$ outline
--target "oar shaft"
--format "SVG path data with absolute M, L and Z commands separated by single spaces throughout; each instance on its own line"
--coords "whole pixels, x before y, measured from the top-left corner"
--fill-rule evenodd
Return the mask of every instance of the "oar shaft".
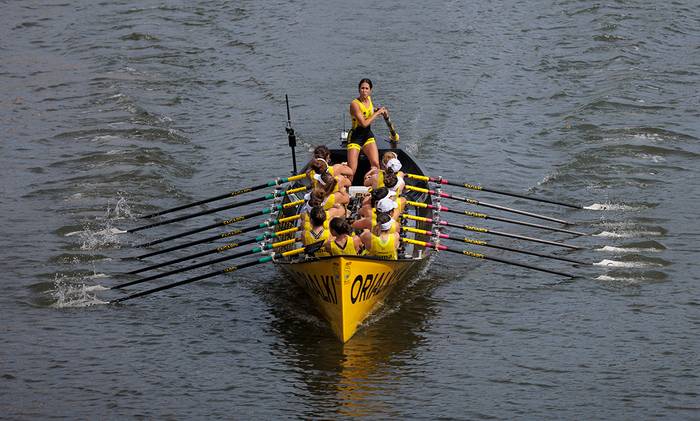
M 478 191 L 482 191 L 509 196 L 546 203 L 559 205 L 577 209 L 584 209 L 581 205 L 574 204 L 551 200 L 538 197 L 520 194 L 481 186 L 468 183 L 462 183 L 449 181 L 441 177 L 432 177 L 415 174 L 406 174 L 407 177 L 423 181 L 429 181 L 435 183 L 457 186 Z
M 287 208 L 300 205 L 304 203 L 304 200 L 298 200 L 300 201 L 290 202 L 283 205 L 277 205 L 244 215 L 232 218 L 195 229 L 146 243 L 135 246 L 138 247 L 145 247 L 154 245 L 197 233 L 249 219 L 254 217 L 267 214 Z
M 442 220 L 435 221 L 431 219 L 407 214 L 401 215 L 405 218 L 423 222 L 430 224 L 436 223 L 438 224 L 474 232 L 496 235 L 544 244 L 561 247 L 578 250 L 584 249 L 581 247 L 559 242 L 552 241 L 525 236 L 492 230 L 481 227 L 470 226 L 468 225 L 457 224 Z
M 267 256 L 255 261 L 247 262 L 237 266 L 233 266 L 220 270 L 195 277 L 143 291 L 136 293 L 110 301 L 110 304 L 114 304 L 158 292 L 197 281 L 222 274 L 228 273 L 245 268 L 253 266 L 258 264 L 265 263 L 272 260 L 272 257 Z
M 483 254 L 474 252 L 467 250 L 459 250 L 450 248 L 446 246 L 442 245 L 405 238 L 402 237 L 401 240 L 408 243 L 431 248 L 441 251 L 446 251 L 471 257 L 494 261 L 507 264 L 557 275 L 570 278 L 574 278 L 575 276 L 570 274 L 530 265 L 505 259 L 487 256 Z
M 250 226 L 240 229 L 236 229 L 201 239 L 192 241 L 186 243 L 149 253 L 134 257 L 134 259 L 141 259 L 193 246 L 222 239 L 225 239 L 255 230 L 271 227 L 282 223 L 294 221 L 300 218 L 300 215 L 294 215 L 289 217 L 281 218 L 277 220 L 266 221 L 262 223 Z
M 486 207 L 531 217 L 533 218 L 545 220 L 566 225 L 572 225 L 570 222 L 563 220 L 543 215 L 498 205 L 480 201 L 470 198 L 462 197 L 442 192 L 438 192 L 434 190 L 417 187 L 415 186 L 408 185 L 404 188 L 408 190 L 429 194 L 462 202 L 473 205 Z
M 398 133 L 397 132 L 393 123 L 389 117 L 390 116 L 384 115 L 384 120 L 389 130 L 390 134 L 390 139 L 392 143 L 398 142 L 400 138 Z
M 146 219 L 185 209 L 215 201 L 233 197 L 246 193 L 278 185 L 289 182 L 297 181 L 306 177 L 306 174 L 299 174 L 294 176 L 283 178 L 278 178 L 259 185 L 234 191 L 207 199 L 202 200 L 192 203 L 179 206 L 144 216 L 142 218 Z
M 147 295 L 179 286 L 205 279 L 222 274 L 229 273 L 259 264 L 270 262 L 277 257 L 288 257 L 302 253 L 306 250 L 303 247 L 281 253 L 273 253 L 272 255 L 263 257 L 257 260 L 244 263 L 234 266 L 229 267 L 192 278 L 187 279 L 158 287 L 116 299 L 109 302 L 111 304 L 122 302 L 135 298 Z
M 454 210 L 444 206 L 437 206 L 420 202 L 407 201 L 408 205 L 442 211 L 460 214 L 477 218 L 487 219 L 530 227 L 547 230 L 567 233 L 577 235 L 586 235 L 585 233 L 569 230 L 537 224 L 527 222 L 492 216 L 486 214 L 474 212 Z
M 295 243 L 297 239 L 290 239 L 280 242 L 266 245 L 261 247 L 256 247 L 252 249 L 231 255 L 218 258 L 172 270 L 136 280 L 120 284 L 110 288 L 111 289 L 117 289 L 145 282 L 161 278 L 175 274 L 195 269 L 206 266 L 225 261 L 268 250 L 289 245 Z
M 127 232 L 131 233 L 151 228 L 197 217 L 214 213 L 247 205 L 267 200 L 271 200 L 278 197 L 282 197 L 289 194 L 300 192 L 306 190 L 305 186 L 281 192 L 270 193 L 270 194 L 240 202 L 214 208 L 165 220 L 139 227 L 127 230 Z
M 215 253 L 222 253 L 244 245 L 265 241 L 266 239 L 279 238 L 296 232 L 299 229 L 295 227 L 288 229 L 279 231 L 272 233 L 266 233 L 251 239 L 235 243 L 228 243 L 213 249 L 200 252 L 195 254 L 182 257 L 128 272 L 128 274 L 135 274 L 155 269 L 188 260 L 190 260 Z
M 518 253 L 556 260 L 565 261 L 571 263 L 583 265 L 588 265 L 588 263 L 564 257 L 540 253 L 532 251 L 522 250 L 494 244 L 491 244 L 484 241 L 472 239 L 464 237 L 457 237 L 441 232 L 435 232 L 409 227 L 402 227 L 402 230 L 409 232 L 431 236 L 436 236 L 440 238 L 448 239 L 453 241 L 457 241 L 473 245 L 486 247 Z

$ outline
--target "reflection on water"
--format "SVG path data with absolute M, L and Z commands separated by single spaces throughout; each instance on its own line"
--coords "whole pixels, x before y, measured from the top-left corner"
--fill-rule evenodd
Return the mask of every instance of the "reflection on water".
M 409 359 L 421 345 L 423 338 L 421 334 L 430 318 L 437 311 L 430 296 L 437 283 L 420 275 L 395 293 L 365 322 L 363 327 L 344 345 L 335 337 L 327 323 L 315 309 L 312 300 L 287 276 L 255 289 L 262 294 L 273 316 L 270 329 L 282 340 L 275 347 L 299 376 L 302 382 L 298 387 L 299 393 L 308 403 L 306 416 L 313 418 L 324 417 L 331 413 L 344 416 L 394 417 L 399 413 L 383 396 L 396 393 L 400 382 L 402 360 Z

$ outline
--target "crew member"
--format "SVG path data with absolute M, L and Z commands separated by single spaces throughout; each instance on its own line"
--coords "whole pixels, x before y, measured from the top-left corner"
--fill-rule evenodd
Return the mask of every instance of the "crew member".
M 375 110 L 370 96 L 372 91 L 373 86 L 371 80 L 365 78 L 360 81 L 358 86 L 359 96 L 351 102 L 349 110 L 352 122 L 352 127 L 348 135 L 347 156 L 348 165 L 354 174 L 357 169 L 359 155 L 361 150 L 366 155 L 372 168 L 379 168 L 379 155 L 374 134 L 371 129 L 371 124 L 377 116 L 388 116 L 388 111 L 385 107 L 381 107 Z
M 394 221 L 391 218 L 387 213 L 379 213 L 377 216 L 377 225 L 371 230 L 364 231 L 361 235 L 361 239 L 369 255 L 383 259 L 394 260 L 398 259 L 398 250 L 400 243 L 400 237 L 398 233 L 390 233 Z
M 358 255 L 363 243 L 359 237 L 351 234 L 352 230 L 345 218 L 337 217 L 330 220 L 329 227 L 331 236 L 327 241 L 325 245 L 326 251 L 331 255 Z

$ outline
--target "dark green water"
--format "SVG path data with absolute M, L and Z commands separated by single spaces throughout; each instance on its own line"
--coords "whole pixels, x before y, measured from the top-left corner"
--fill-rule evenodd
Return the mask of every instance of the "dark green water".
M 696 1 L 596 3 L 574 0 L 515 2 L 384 2 L 361 9 L 349 2 L 49 2 L 2 2 L 0 33 L 0 160 L 2 228 L 0 322 L 0 412 L 8 419 L 253 419 L 366 417 L 376 419 L 696 419 L 700 417 L 698 363 L 700 311 L 697 263 L 700 136 L 700 9 Z M 440 252 L 426 272 L 396 294 L 348 344 L 341 346 L 301 291 L 273 266 L 261 266 L 115 306 L 99 304 L 119 294 L 96 289 L 121 281 L 115 274 L 139 267 L 120 258 L 135 255 L 132 245 L 201 225 L 188 221 L 129 235 L 108 234 L 109 229 L 139 226 L 138 215 L 253 185 L 291 173 L 284 95 L 288 93 L 301 163 L 315 144 L 337 145 L 346 110 L 361 77 L 374 79 L 374 102 L 389 107 L 405 148 L 428 174 L 586 205 L 592 209 L 574 210 L 507 197 L 446 188 L 451 193 L 571 220 L 590 236 L 580 238 L 444 213 L 442 219 L 579 245 L 588 250 L 570 251 L 500 238 L 474 236 L 498 244 L 598 263 L 590 268 L 481 248 L 473 251 L 579 274 L 574 280 Z M 443 201 L 444 205 L 518 219 L 514 216 Z M 379 137 L 389 136 L 382 124 L 374 124 Z M 230 215 L 254 211 L 252 205 Z

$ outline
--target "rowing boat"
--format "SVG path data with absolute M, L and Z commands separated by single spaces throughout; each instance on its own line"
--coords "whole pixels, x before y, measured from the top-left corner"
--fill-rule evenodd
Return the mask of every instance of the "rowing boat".
M 324 318 L 328 321 L 333 332 L 343 342 L 347 342 L 357 331 L 370 314 L 377 310 L 392 292 L 407 285 L 407 281 L 416 275 L 427 263 L 430 252 L 429 248 L 410 245 L 401 249 L 397 260 L 384 260 L 368 256 L 332 256 L 295 258 L 276 260 L 275 263 L 301 287 L 306 291 Z M 421 170 L 412 157 L 402 149 L 392 149 L 397 155 L 402 164 L 402 170 L 411 173 L 422 174 Z M 369 164 L 365 157 L 361 155 L 353 184 L 360 184 L 361 177 L 369 170 Z M 430 203 L 430 196 L 416 191 L 412 191 L 405 194 L 408 199 Z M 344 149 L 331 150 L 333 162 L 344 161 L 346 154 Z M 300 211 L 301 206 L 280 211 L 279 218 L 288 217 Z M 432 212 L 425 208 L 418 208 L 414 211 L 417 216 L 430 217 Z M 299 198 L 291 195 L 284 200 L 291 203 Z M 380 156 L 385 151 L 380 150 Z

